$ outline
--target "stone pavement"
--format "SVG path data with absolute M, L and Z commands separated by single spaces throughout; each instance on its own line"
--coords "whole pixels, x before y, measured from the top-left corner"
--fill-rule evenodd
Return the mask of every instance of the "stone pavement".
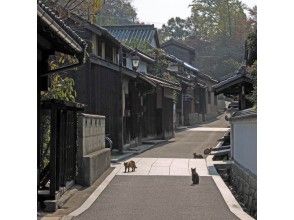
M 208 176 L 208 172 L 205 159 L 193 159 L 171 158 L 131 158 L 136 162 L 137 168 L 135 172 L 129 172 L 125 173 L 124 165 L 123 167 L 122 165 L 117 174 L 118 175 L 134 176 L 142 175 L 146 175 L 150 176 L 154 175 L 169 176 L 191 176 L 191 168 L 195 168 L 200 176 Z

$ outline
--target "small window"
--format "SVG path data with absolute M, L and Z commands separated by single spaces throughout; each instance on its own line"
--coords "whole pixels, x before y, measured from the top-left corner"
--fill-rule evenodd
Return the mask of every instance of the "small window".
M 98 39 L 97 42 L 97 55 L 100 57 L 102 57 L 102 41 Z
M 123 67 L 126 67 L 127 65 L 127 55 L 128 54 L 124 53 L 122 55 L 122 63 Z
M 214 97 L 214 105 L 217 106 L 218 102 L 218 96 L 216 94 Z
M 106 43 L 105 48 L 105 60 L 109 62 L 113 62 L 113 50 L 112 46 Z
M 113 52 L 112 50 L 113 58 L 112 62 L 116 64 L 118 63 L 118 57 L 117 50 L 114 46 L 113 48 Z

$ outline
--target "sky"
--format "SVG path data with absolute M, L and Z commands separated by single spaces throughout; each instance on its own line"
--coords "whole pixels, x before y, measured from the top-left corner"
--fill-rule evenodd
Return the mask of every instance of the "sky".
M 169 18 L 179 16 L 177 17 L 185 18 L 189 16 L 190 14 L 190 9 L 187 5 L 191 4 L 192 0 L 132 0 L 132 5 L 136 8 L 138 15 L 139 20 L 147 24 L 153 24 L 158 28 L 160 28 L 163 24 L 167 22 Z M 257 4 L 257 0 L 242 0 L 240 1 L 244 2 L 247 6 L 252 7 Z

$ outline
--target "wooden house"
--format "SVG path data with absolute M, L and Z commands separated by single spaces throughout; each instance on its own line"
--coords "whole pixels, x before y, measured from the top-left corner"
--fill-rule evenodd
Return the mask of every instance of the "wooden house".
M 253 86 L 254 82 L 252 75 L 251 75 L 246 71 L 246 67 L 242 66 L 239 70 L 235 72 L 235 74 L 220 82 L 212 87 L 215 94 L 223 94 L 228 97 L 238 97 L 239 106 L 239 110 L 247 109 L 248 108 L 252 107 L 252 103 L 246 98 L 246 95 L 250 94 L 253 90 Z
M 40 1 L 38 1 L 37 8 L 37 74 L 37 85 L 38 89 L 37 94 L 38 100 L 37 119 L 38 135 L 37 133 L 38 153 L 37 161 L 38 179 L 37 188 L 38 194 L 38 202 L 42 201 L 45 206 L 45 211 L 54 211 L 57 207 L 57 201 L 64 191 L 74 183 L 76 175 L 76 154 L 77 126 L 76 122 L 77 118 L 77 112 L 82 110 L 83 106 L 78 103 L 68 102 L 51 99 L 51 100 L 41 100 L 41 92 L 48 91 L 48 76 L 54 73 L 75 68 L 84 64 L 86 56 L 86 52 L 87 44 L 49 8 Z M 72 56 L 76 58 L 76 63 L 51 69 L 49 65 L 49 58 L 53 56 L 57 53 L 61 53 Z
M 182 42 L 172 39 L 162 44 L 162 48 L 166 51 L 172 62 L 169 68 L 169 70 L 175 74 L 183 80 L 183 76 L 185 80 L 181 82 L 191 81 L 192 85 L 183 87 L 182 94 L 178 103 L 178 111 L 181 115 L 182 113 L 181 120 L 178 121 L 180 125 L 191 125 L 198 122 L 208 119 L 217 115 L 219 110 L 218 103 L 218 97 L 213 94 L 212 86 L 218 82 L 217 80 L 203 73 L 195 67 L 195 49 L 186 45 Z M 183 104 L 181 103 L 181 99 L 183 99 Z
M 113 142 L 113 147 L 121 151 L 126 147 L 133 145 L 139 145 L 144 137 L 163 138 L 170 136 L 169 134 L 173 132 L 172 126 L 166 122 L 168 114 L 163 116 L 166 110 L 158 111 L 154 100 L 150 101 L 149 96 L 158 97 L 150 92 L 162 91 L 160 94 L 165 97 L 169 97 L 166 87 L 174 87 L 178 89 L 177 85 L 170 84 L 169 82 L 164 82 L 159 79 L 154 79 L 146 75 L 148 63 L 154 62 L 154 59 L 139 51 L 133 49 L 124 45 L 104 28 L 91 23 L 73 14 L 67 22 L 91 45 L 88 51 L 90 57 L 87 63 L 79 70 L 79 74 L 68 72 L 69 75 L 74 78 L 78 101 L 86 104 L 85 113 L 104 115 L 106 116 L 106 134 Z M 140 65 L 135 71 L 132 66 L 132 58 L 135 54 L 140 60 Z M 167 98 L 162 106 L 167 106 L 172 111 L 171 101 Z M 168 120 L 173 121 L 172 117 Z
M 180 86 L 176 83 L 154 76 L 149 70 L 151 65 L 154 64 L 155 60 L 145 53 L 136 48 L 143 48 L 147 47 L 160 48 L 157 31 L 154 25 L 126 25 L 122 26 L 104 26 L 115 38 L 123 43 L 122 66 L 132 70 L 132 63 L 130 54 L 132 54 L 135 48 L 136 55 L 138 55 L 140 59 L 140 64 L 136 70 L 139 74 L 139 84 L 147 90 L 143 93 L 141 102 L 143 110 L 142 117 L 140 120 L 141 139 L 160 138 L 168 139 L 174 136 L 174 115 L 173 111 L 175 104 L 174 91 L 178 91 L 181 90 Z M 127 107 L 129 102 L 129 96 L 127 93 L 125 98 Z M 126 134 L 126 140 L 128 140 L 131 134 Z M 126 117 L 125 121 L 128 121 L 128 117 Z

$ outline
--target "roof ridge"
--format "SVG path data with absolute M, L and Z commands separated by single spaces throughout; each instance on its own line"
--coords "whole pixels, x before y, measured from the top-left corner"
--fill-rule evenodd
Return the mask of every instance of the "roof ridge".
M 149 27 L 155 28 L 154 24 L 146 24 L 148 25 L 144 24 L 131 24 L 127 25 L 104 25 L 101 27 L 116 28 L 124 28 L 139 27 L 146 27 L 151 28 Z
M 51 8 L 47 6 L 40 0 L 38 0 L 38 3 L 37 3 L 39 7 L 52 17 L 56 23 L 60 25 L 68 31 L 71 32 L 71 37 L 72 37 L 76 40 L 77 40 L 80 45 L 85 48 L 87 47 L 87 45 L 86 41 L 79 36 L 76 32 L 63 21 Z
M 170 80 L 165 79 L 151 74 L 147 73 L 146 74 L 146 75 L 152 78 L 159 79 L 157 80 L 162 80 L 164 82 L 170 83 L 174 85 L 181 85 L 179 83 L 170 81 Z

